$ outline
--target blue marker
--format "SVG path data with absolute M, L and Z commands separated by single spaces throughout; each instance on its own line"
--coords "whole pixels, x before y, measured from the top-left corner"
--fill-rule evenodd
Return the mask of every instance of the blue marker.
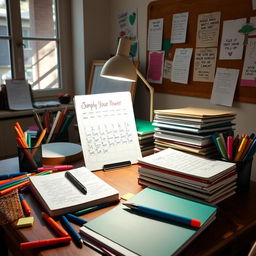
M 86 223 L 89 222 L 85 220 L 72 214 L 69 213 L 65 215 L 67 219 L 71 222 L 80 226 L 82 226 Z
M 252 143 L 245 156 L 244 155 L 244 160 L 248 160 L 252 158 L 254 153 L 255 153 L 256 149 L 256 137 L 255 137 Z
M 76 245 L 80 248 L 82 248 L 83 241 L 80 235 L 79 234 L 72 226 L 69 222 L 67 218 L 65 216 L 61 216 L 60 219 L 61 224 L 63 225 L 66 230 L 72 238 Z
M 0 175 L 0 180 L 3 180 L 12 178 L 17 177 L 28 173 L 26 172 L 20 172 L 18 173 L 14 173 L 4 174 Z

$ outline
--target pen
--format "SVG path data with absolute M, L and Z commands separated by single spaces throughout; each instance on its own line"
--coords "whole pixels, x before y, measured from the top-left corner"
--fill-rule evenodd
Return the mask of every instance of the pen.
M 17 173 L 13 173 L 5 174 L 0 175 L 0 180 L 3 180 L 13 178 L 27 174 L 29 173 L 26 172 L 21 172 Z
M 95 211 L 106 207 L 110 206 L 119 202 L 119 200 L 117 201 L 106 203 L 104 203 L 94 206 L 84 209 L 77 211 L 73 213 L 74 215 L 79 216 Z
M 73 175 L 69 172 L 68 171 L 65 173 L 65 177 L 80 191 L 84 194 L 87 194 L 87 190 L 85 186 Z
M 61 216 L 60 219 L 60 220 L 62 224 L 74 241 L 76 245 L 80 248 L 82 247 L 83 241 L 80 235 L 72 226 L 69 222 L 67 218 L 65 216 Z
M 53 229 L 56 233 L 62 237 L 64 237 L 68 236 L 68 234 L 65 229 L 61 226 L 52 218 L 47 214 L 47 213 L 43 212 L 41 213 L 43 218 Z
M 25 242 L 20 244 L 20 250 L 29 250 L 37 248 L 51 246 L 51 245 L 64 244 L 69 244 L 71 240 L 71 238 L 70 236 L 66 236 L 66 237 L 53 238 L 53 239 L 42 240 L 29 242 Z
M 199 220 L 193 219 L 183 216 L 159 210 L 144 206 L 133 204 L 135 203 L 124 203 L 122 204 L 134 210 L 144 213 L 148 215 L 159 217 L 167 220 L 180 222 L 181 223 L 186 224 L 190 226 L 200 228 L 201 224 L 201 223 Z
M 80 226 L 81 226 L 88 222 L 88 221 L 85 220 L 79 217 L 78 217 L 75 215 L 69 213 L 65 215 L 67 219 L 71 222 Z
M 75 167 L 72 165 L 57 165 L 55 166 L 41 167 L 37 168 L 37 171 L 41 172 L 42 171 L 50 170 L 59 171 L 72 169 Z
M 19 196 L 23 210 L 26 216 L 30 216 L 31 212 L 31 210 L 28 204 L 23 195 L 19 193 Z

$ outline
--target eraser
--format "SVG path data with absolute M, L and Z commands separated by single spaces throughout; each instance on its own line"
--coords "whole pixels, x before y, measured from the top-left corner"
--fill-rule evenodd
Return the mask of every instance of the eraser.
M 134 194 L 130 193 L 128 193 L 126 194 L 122 196 L 121 195 L 121 199 L 126 200 L 128 200 L 134 196 Z
M 34 221 L 34 217 L 30 216 L 31 217 L 27 217 L 21 218 L 19 219 L 16 225 L 16 228 L 31 227 L 33 225 Z

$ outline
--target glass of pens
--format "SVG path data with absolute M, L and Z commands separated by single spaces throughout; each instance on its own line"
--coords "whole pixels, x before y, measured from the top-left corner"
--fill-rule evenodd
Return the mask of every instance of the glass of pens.
M 215 133 L 212 137 L 217 149 L 223 160 L 232 162 L 236 164 L 236 168 L 238 176 L 237 181 L 237 190 L 244 190 L 248 189 L 250 184 L 251 172 L 253 157 L 256 151 L 256 137 L 254 133 L 250 135 L 246 134 L 240 135 L 242 136 L 236 135 L 235 137 L 231 135 L 226 136 L 222 133 Z

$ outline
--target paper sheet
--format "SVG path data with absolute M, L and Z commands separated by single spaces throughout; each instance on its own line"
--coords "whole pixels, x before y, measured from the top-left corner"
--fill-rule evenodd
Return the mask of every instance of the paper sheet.
M 10 110 L 24 110 L 33 109 L 31 96 L 31 92 L 29 86 L 25 80 L 6 80 L 6 89 L 7 93 L 8 105 Z
M 187 29 L 188 17 L 189 13 L 187 12 L 183 12 L 185 13 L 178 13 L 173 15 L 172 24 L 171 39 L 171 43 L 185 43 L 186 41 L 186 35 Z
M 242 26 L 246 24 L 246 18 L 240 18 L 242 19 L 231 20 L 227 20 L 223 22 L 223 28 L 220 53 L 219 59 L 242 59 L 243 52 L 244 34 L 238 32 L 242 27 Z
M 237 81 L 239 73 L 239 69 L 238 69 L 217 68 L 212 92 L 211 97 L 211 103 L 223 105 L 228 106 L 232 106 L 235 91 L 237 83 Z
M 196 43 L 196 47 L 217 47 L 218 45 L 219 30 L 220 24 L 220 19 L 221 13 L 219 12 L 214 12 L 212 13 L 202 14 L 198 15 L 197 32 Z
M 186 84 L 188 83 L 188 79 L 190 64 L 192 53 L 193 48 L 176 48 L 173 63 L 171 76 L 172 82 L 174 82 Z
M 194 60 L 194 64 L 193 81 L 212 82 L 214 81 L 215 68 L 216 64 L 217 52 L 217 48 L 196 48 Z
M 156 52 L 149 52 L 149 61 L 147 73 L 147 79 L 148 81 L 153 83 L 157 83 L 161 84 L 162 83 L 163 73 L 164 54 L 164 51 L 158 51 Z
M 81 143 L 83 151 L 84 159 L 87 168 L 91 170 L 98 170 L 102 169 L 104 165 L 117 163 L 127 161 L 131 161 L 131 163 L 136 163 L 141 154 L 136 128 L 130 92 L 118 92 L 114 93 L 106 93 L 90 95 L 83 95 L 75 96 L 75 107 Z
M 173 62 L 169 60 L 165 60 L 164 63 L 164 72 L 163 77 L 167 79 L 171 80 L 171 76 L 172 64 Z
M 159 18 L 161 19 L 155 19 L 149 20 L 148 35 L 148 50 L 151 51 L 157 51 L 162 49 L 162 45 L 163 27 L 163 18 Z
M 118 20 L 119 30 L 119 36 L 122 37 L 127 37 L 133 40 L 137 38 L 137 11 L 136 9 L 133 9 L 125 11 L 119 13 L 117 20 Z
M 245 57 L 242 74 L 240 86 L 245 86 L 256 87 L 256 38 L 249 38 L 248 40 L 248 44 L 247 44 Z

